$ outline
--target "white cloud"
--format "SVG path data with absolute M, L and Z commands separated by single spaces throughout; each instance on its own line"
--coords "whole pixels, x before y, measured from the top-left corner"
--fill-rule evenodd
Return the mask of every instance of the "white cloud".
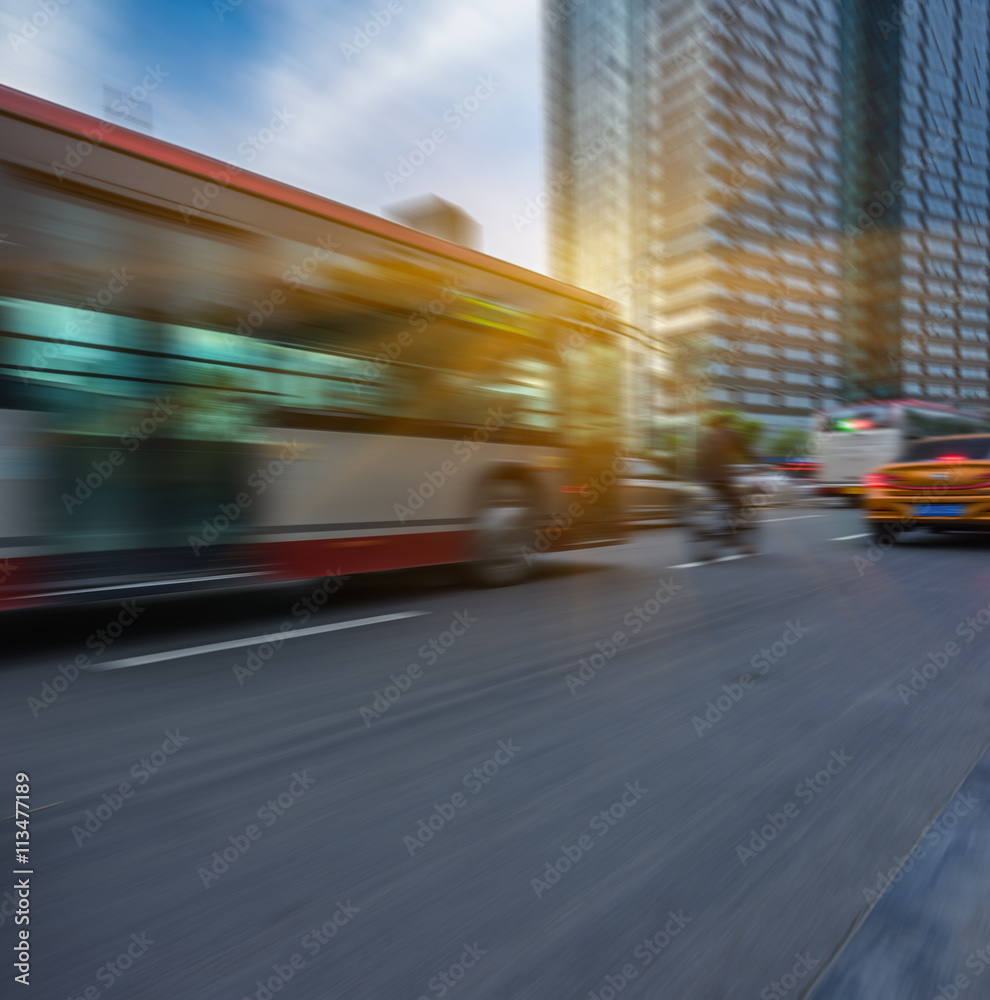
M 128 89 L 142 79 L 143 53 L 153 52 L 170 75 L 151 96 L 157 136 L 377 214 L 385 205 L 430 191 L 461 206 L 484 227 L 484 251 L 528 267 L 543 269 L 543 221 L 517 232 L 510 219 L 542 188 L 540 40 L 539 5 L 533 0 L 405 0 L 376 34 L 373 13 L 388 10 L 388 0 L 378 0 L 343 11 L 312 0 L 254 0 L 234 8 L 221 25 L 204 3 L 201 40 L 190 20 L 187 37 L 156 32 L 164 8 L 146 7 L 138 24 L 125 24 L 109 0 L 47 0 L 59 10 L 31 39 L 9 51 L 0 60 L 0 82 L 98 117 L 103 115 L 103 83 Z M 271 145 L 246 164 L 237 147 L 267 125 L 276 108 L 296 116 Z M 40 0 L 11 0 L 0 24 L 6 37 L 40 10 Z M 386 180 L 386 172 L 398 173 L 400 157 L 431 148 L 409 178 Z M 495 89 L 473 106 L 481 78 L 491 78 Z M 370 23 L 366 45 L 356 33 Z M 217 37 L 231 40 L 226 50 L 216 43 Z M 140 44 L 127 34 L 141 32 Z
M 102 91 L 102 72 L 108 63 L 102 39 L 108 35 L 108 11 L 94 0 L 70 0 L 63 6 L 56 1 L 43 10 L 40 0 L 12 0 L 0 15 L 1 46 L 0 83 L 96 116 L 101 115 Z
M 55 0 L 47 0 L 46 6 L 57 8 L 57 13 L 46 21 L 39 0 L 15 0 L 15 12 L 0 13 L 1 44 L 6 51 L 0 62 L 0 83 L 98 118 L 106 118 L 104 86 L 110 86 L 139 98 L 142 81 L 155 81 L 147 98 L 152 106 L 156 134 L 170 141 L 182 143 L 182 137 L 159 129 L 162 120 L 173 124 L 190 116 L 190 108 L 185 105 L 176 78 L 181 74 L 173 60 L 156 64 L 163 78 L 148 77 L 152 65 L 136 59 L 127 45 L 121 42 L 121 23 L 108 5 L 97 0 L 68 0 L 63 7 Z M 33 16 L 43 25 L 33 36 L 25 38 L 25 25 Z
M 297 114 L 297 119 L 265 156 L 263 171 L 362 209 L 379 212 L 382 205 L 429 191 L 460 205 L 484 226 L 486 252 L 538 269 L 543 265 L 542 226 L 533 226 L 517 234 L 510 218 L 542 185 L 540 138 L 541 101 L 538 8 L 531 0 L 481 1 L 469 6 L 448 0 L 419 5 L 407 0 L 380 33 L 356 53 L 342 51 L 344 44 L 357 50 L 359 22 L 315 12 L 308 2 L 279 7 L 277 55 L 256 68 L 251 104 L 275 100 Z M 421 160 L 417 150 L 431 152 L 408 178 L 397 179 L 400 157 Z M 483 78 L 491 78 L 495 89 L 482 101 L 474 95 Z

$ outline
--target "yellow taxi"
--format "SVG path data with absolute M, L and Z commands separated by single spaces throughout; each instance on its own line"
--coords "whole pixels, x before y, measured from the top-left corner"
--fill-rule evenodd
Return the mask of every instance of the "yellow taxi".
M 875 541 L 885 536 L 896 542 L 906 531 L 916 528 L 969 531 L 990 528 L 990 434 L 971 434 L 922 439 L 909 442 L 896 461 L 879 467 L 864 477 L 862 502 L 864 519 Z

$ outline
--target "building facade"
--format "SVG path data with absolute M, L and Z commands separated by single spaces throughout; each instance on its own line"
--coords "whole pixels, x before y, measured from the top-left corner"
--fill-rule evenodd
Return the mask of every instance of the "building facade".
M 844 311 L 850 399 L 915 397 L 979 409 L 987 403 L 988 283 L 988 214 L 990 183 L 990 133 L 988 87 L 990 30 L 986 0 L 909 0 L 897 7 L 877 0 L 841 0 L 843 83 L 842 150 Z
M 545 5 L 548 165 L 551 193 L 549 229 L 551 267 L 556 276 L 620 300 L 629 320 L 648 333 L 661 360 L 667 410 L 683 414 L 706 404 L 744 410 L 773 430 L 806 426 L 813 410 L 847 399 L 916 396 L 974 407 L 987 398 L 987 296 L 988 4 L 971 0 L 709 0 L 549 0 Z
M 608 295 L 622 287 L 628 319 L 651 335 L 666 368 L 667 410 L 683 414 L 711 404 L 742 410 L 760 419 L 770 431 L 807 424 L 811 412 L 840 398 L 842 389 L 839 166 L 839 11 L 810 0 L 711 2 L 707 0 L 611 0 L 606 4 L 545 5 L 550 176 L 568 169 L 575 177 L 552 202 L 550 226 L 551 265 L 558 277 Z M 593 110 L 603 104 L 625 119 L 611 146 L 589 165 L 586 154 L 602 119 Z M 600 30 L 603 18 L 611 23 L 607 40 Z

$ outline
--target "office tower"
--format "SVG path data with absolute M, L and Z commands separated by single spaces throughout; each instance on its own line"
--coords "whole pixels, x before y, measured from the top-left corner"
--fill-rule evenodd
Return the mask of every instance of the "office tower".
M 990 131 L 987 70 L 990 41 L 987 0 L 909 0 L 897 6 L 875 0 L 841 0 L 843 86 L 842 171 L 845 297 L 844 312 L 850 398 L 913 396 L 978 408 L 987 398 L 988 280 L 988 203 Z
M 649 333 L 668 368 L 668 410 L 687 414 L 708 403 L 742 410 L 762 420 L 769 432 L 793 426 L 806 427 L 812 411 L 839 398 L 841 391 L 839 141 L 839 10 L 812 0 L 784 0 L 771 4 L 750 0 L 613 0 L 596 4 L 551 0 L 545 6 L 548 160 L 548 183 L 559 182 L 550 204 L 551 267 L 558 277 L 621 300 L 631 321 Z

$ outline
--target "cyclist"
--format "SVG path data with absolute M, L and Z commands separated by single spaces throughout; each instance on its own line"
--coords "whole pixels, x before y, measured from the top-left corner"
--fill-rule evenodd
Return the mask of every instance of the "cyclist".
M 698 480 L 724 499 L 729 506 L 730 516 L 741 511 L 742 499 L 741 491 L 735 482 L 732 466 L 741 462 L 758 463 L 759 459 L 753 454 L 743 434 L 733 426 L 731 415 L 723 412 L 713 412 L 706 419 L 707 430 L 699 448 L 698 461 Z M 756 551 L 754 546 L 742 545 L 742 551 L 749 554 Z M 733 517 L 728 523 L 737 523 Z

